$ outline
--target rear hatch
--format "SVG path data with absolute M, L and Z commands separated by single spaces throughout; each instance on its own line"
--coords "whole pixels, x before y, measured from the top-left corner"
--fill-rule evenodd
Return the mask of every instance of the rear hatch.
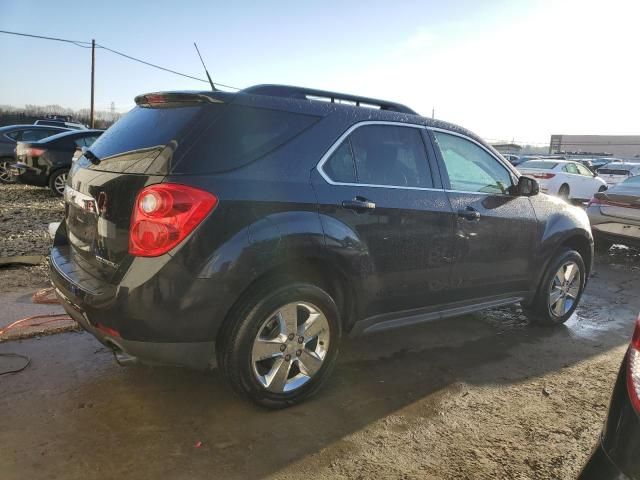
M 169 96 L 148 99 L 143 96 L 136 99 L 138 105 L 103 134 L 78 160 L 73 163 L 65 193 L 65 222 L 67 235 L 74 260 L 97 277 L 107 281 L 113 280 L 116 273 L 127 266 L 130 222 L 134 204 L 138 192 L 147 185 L 160 183 L 171 169 L 177 155 L 194 132 L 194 128 L 206 104 L 214 100 L 193 94 L 192 99 L 182 94 L 179 98 Z
M 610 186 L 615 185 L 627 179 L 631 175 L 629 170 L 624 169 L 608 168 L 602 168 L 598 170 L 598 175 Z
M 110 128 L 73 164 L 65 194 L 66 215 L 65 220 L 70 252 L 84 269 L 104 280 L 116 282 L 121 274 L 125 272 L 133 257 L 129 253 L 129 232 L 134 203 L 139 192 L 148 185 L 161 183 L 169 173 L 174 180 L 181 175 L 193 176 L 223 173 L 248 164 L 277 148 L 317 121 L 319 117 L 288 111 L 254 107 L 248 95 L 244 105 L 234 94 L 217 92 L 208 94 L 190 93 L 169 93 L 144 95 L 136 98 L 137 106 Z

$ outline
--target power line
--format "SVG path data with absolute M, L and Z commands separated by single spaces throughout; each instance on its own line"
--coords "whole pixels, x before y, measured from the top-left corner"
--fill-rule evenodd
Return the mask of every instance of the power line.
M 82 46 L 78 44 L 85 44 L 91 47 L 91 42 L 82 41 L 65 39 L 54 37 L 43 36 L 39 35 L 22 33 L 9 31 L 0 30 L 0 33 L 9 34 L 11 35 L 22 36 L 41 39 L 56 41 L 70 43 Z
M 188 78 L 200 81 L 205 83 L 209 83 L 208 80 L 196 77 L 179 72 L 139 59 L 118 51 L 112 49 L 103 45 L 97 44 L 96 43 L 96 47 L 101 48 L 115 54 L 140 63 L 165 71 Z M 238 90 L 241 88 L 234 87 L 232 86 L 214 82 L 214 85 L 218 85 L 227 88 Z
M 103 49 L 112 53 L 157 69 L 202 82 L 209 83 L 208 80 L 186 74 L 137 58 L 124 53 L 96 43 L 96 48 Z M 92 48 L 91 42 L 58 38 L 10 31 L 0 30 L 0 33 L 19 36 L 69 43 L 82 48 Z M 240 88 L 214 82 L 215 85 L 236 90 L 241 90 Z

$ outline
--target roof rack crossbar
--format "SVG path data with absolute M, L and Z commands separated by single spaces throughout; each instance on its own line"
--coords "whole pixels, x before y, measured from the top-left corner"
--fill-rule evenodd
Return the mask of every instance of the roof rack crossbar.
M 404 105 L 398 103 L 377 99 L 328 91 L 292 86 L 264 84 L 250 87 L 243 90 L 244 93 L 299 99 L 312 100 L 308 97 L 325 98 L 331 103 L 338 103 L 341 101 L 351 102 L 359 107 L 363 104 L 370 106 L 376 106 L 383 110 L 398 112 L 402 113 L 417 114 L 415 111 Z

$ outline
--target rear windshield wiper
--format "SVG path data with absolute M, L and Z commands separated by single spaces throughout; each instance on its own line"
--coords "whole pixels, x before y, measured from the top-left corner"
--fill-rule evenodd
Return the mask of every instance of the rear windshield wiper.
M 83 154 L 92 164 L 97 165 L 100 163 L 101 159 L 95 155 L 92 151 L 87 148 L 83 150 Z

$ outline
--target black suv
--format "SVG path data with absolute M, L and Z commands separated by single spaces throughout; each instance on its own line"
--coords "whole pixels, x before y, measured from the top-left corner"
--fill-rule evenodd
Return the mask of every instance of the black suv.
M 136 97 L 137 107 L 111 127 L 73 166 L 65 193 L 66 213 L 51 250 L 51 278 L 68 313 L 120 357 L 202 368 L 219 367 L 235 389 L 260 404 L 275 408 L 294 404 L 318 390 L 333 368 L 343 332 L 368 333 L 520 302 L 534 320 L 548 324 L 561 324 L 574 312 L 587 280 L 592 260 L 593 242 L 586 213 L 558 199 L 538 193 L 536 180 L 521 176 L 498 153 L 469 131 L 450 124 L 421 117 L 405 106 L 379 100 L 295 87 L 261 85 L 238 92 L 156 93 Z

